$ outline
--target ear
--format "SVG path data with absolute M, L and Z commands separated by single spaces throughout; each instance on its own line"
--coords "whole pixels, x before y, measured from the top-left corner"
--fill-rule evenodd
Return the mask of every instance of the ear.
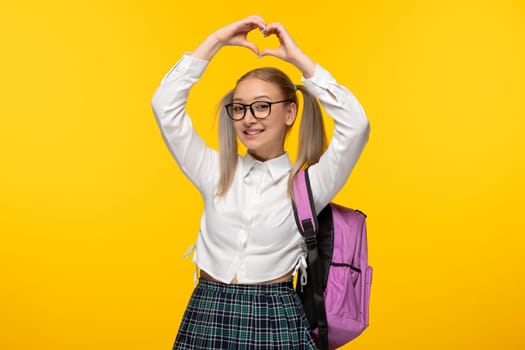
M 286 117 L 286 125 L 288 126 L 292 126 L 294 123 L 296 119 L 297 115 L 297 107 L 296 103 L 293 102 L 289 104 Z

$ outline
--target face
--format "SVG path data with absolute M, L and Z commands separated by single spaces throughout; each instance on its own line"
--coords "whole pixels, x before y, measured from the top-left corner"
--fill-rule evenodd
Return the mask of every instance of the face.
M 237 121 L 233 121 L 233 125 L 238 138 L 254 158 L 264 161 L 280 156 L 284 153 L 284 142 L 286 131 L 293 123 L 296 117 L 296 104 L 284 102 L 271 105 L 271 113 L 266 119 L 256 119 L 252 114 L 248 107 L 244 119 Z M 275 102 L 285 99 L 279 88 L 273 83 L 254 78 L 248 78 L 238 83 L 233 96 L 233 102 L 247 104 L 257 101 Z

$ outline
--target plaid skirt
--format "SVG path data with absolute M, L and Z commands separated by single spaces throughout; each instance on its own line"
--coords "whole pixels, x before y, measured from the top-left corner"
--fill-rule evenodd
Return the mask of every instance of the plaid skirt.
M 248 285 L 226 284 L 200 279 L 198 285 L 194 290 L 182 320 L 173 349 L 198 349 L 207 350 L 214 349 L 247 350 L 315 350 L 316 346 L 311 334 L 309 324 L 304 313 L 303 307 L 299 298 L 295 292 L 292 281 L 279 283 L 256 285 Z

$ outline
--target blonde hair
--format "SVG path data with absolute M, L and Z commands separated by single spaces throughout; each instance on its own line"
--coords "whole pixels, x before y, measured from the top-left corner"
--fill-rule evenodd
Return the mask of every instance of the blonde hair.
M 252 70 L 245 74 L 237 81 L 236 86 L 242 81 L 249 78 L 254 78 L 273 83 L 281 90 L 284 99 L 288 99 L 298 107 L 297 89 L 302 92 L 304 104 L 301 119 L 297 159 L 291 168 L 288 186 L 288 193 L 292 195 L 291 184 L 294 176 L 302 169 L 318 162 L 326 147 L 326 135 L 320 105 L 316 98 L 303 85 L 295 85 L 286 74 L 277 68 L 266 67 Z M 220 176 L 216 196 L 224 196 L 230 188 L 234 178 L 238 160 L 236 136 L 232 121 L 228 116 L 224 107 L 227 103 L 231 103 L 235 89 L 233 89 L 222 98 L 219 105 L 219 142 Z

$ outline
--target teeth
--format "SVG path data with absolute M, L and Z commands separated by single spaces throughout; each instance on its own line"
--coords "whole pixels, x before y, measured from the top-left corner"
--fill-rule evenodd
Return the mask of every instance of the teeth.
M 253 135 L 258 134 L 262 132 L 262 130 L 246 130 L 245 133 L 249 135 Z

